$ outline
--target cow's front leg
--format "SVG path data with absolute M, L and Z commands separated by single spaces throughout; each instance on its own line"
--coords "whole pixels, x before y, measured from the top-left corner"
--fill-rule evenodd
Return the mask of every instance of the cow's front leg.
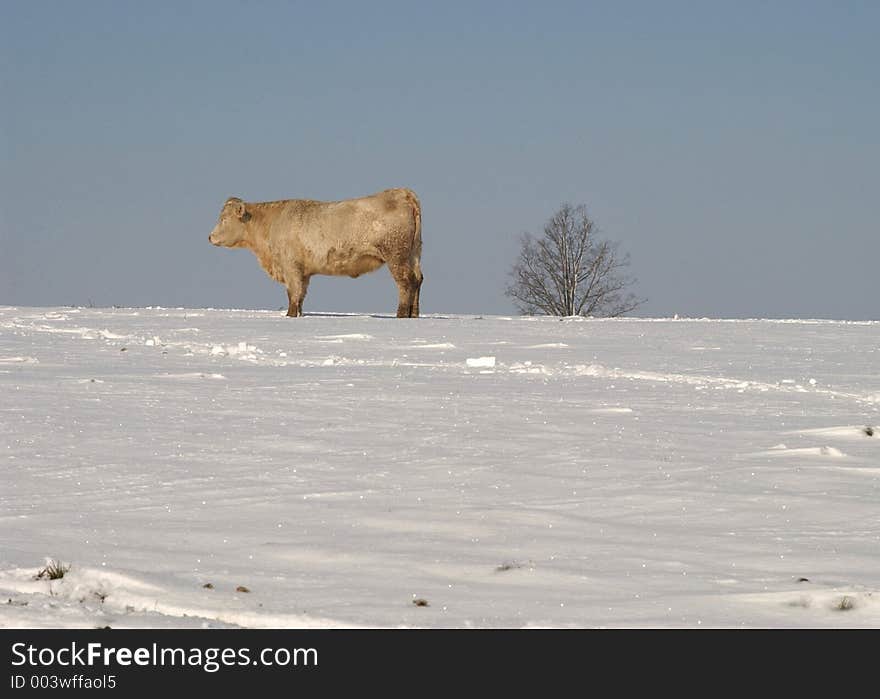
M 287 312 L 287 317 L 298 317 L 301 312 L 301 303 L 296 300 L 290 289 L 288 289 L 288 294 L 289 304 Z
M 288 317 L 297 317 L 302 316 L 302 307 L 308 286 L 309 278 L 304 275 L 293 277 L 293 280 L 287 282 L 287 289 L 289 304 L 287 314 Z

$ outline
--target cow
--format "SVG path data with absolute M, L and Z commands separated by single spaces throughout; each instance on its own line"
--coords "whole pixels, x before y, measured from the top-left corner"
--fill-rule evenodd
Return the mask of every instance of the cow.
M 218 222 L 208 239 L 215 246 L 251 249 L 268 276 L 286 286 L 289 301 L 287 317 L 302 317 L 302 306 L 311 276 L 318 274 L 357 277 L 386 265 L 398 287 L 399 295 L 397 318 L 418 317 L 420 289 L 423 279 L 420 264 L 421 248 L 421 208 L 417 196 L 410 189 L 396 188 L 359 198 L 328 202 L 303 199 L 293 199 L 265 202 L 246 202 L 237 197 L 230 197 L 223 205 Z

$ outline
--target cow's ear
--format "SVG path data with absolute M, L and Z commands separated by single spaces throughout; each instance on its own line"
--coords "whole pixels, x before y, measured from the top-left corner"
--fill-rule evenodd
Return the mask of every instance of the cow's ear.
M 248 215 L 246 209 L 245 203 L 242 200 L 236 203 L 235 213 L 237 217 L 241 220 L 246 220 Z

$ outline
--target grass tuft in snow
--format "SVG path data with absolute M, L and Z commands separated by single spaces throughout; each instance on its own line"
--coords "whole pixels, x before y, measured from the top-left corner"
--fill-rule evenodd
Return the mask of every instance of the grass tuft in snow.
M 847 611 L 851 610 L 855 608 L 855 602 L 850 596 L 844 596 L 834 604 L 833 607 L 836 610 L 843 611 Z
M 866 436 L 870 437 L 874 436 L 875 432 L 874 428 L 871 426 L 866 426 L 863 430 Z
M 35 576 L 35 580 L 54 580 L 63 578 L 66 573 L 70 570 L 71 565 L 62 563 L 61 561 L 52 559 L 53 560 L 48 560 L 44 568 L 39 571 Z

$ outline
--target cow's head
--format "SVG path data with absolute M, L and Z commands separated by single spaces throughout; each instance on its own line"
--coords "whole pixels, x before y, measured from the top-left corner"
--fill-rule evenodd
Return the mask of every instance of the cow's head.
M 209 236 L 209 240 L 213 245 L 227 247 L 240 247 L 244 245 L 246 228 L 245 223 L 249 218 L 245 202 L 236 197 L 230 197 L 224 204 L 217 224 Z

